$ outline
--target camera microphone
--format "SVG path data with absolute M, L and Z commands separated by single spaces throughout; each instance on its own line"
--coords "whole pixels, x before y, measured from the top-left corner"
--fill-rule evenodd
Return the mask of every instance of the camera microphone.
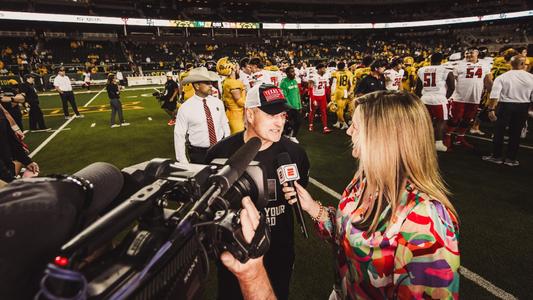
M 299 180 L 300 178 L 298 170 L 297 165 L 292 163 L 290 156 L 287 152 L 282 152 L 277 157 L 278 166 L 277 173 L 280 184 L 282 185 L 286 183 L 291 187 L 295 188 L 294 181 Z M 302 232 L 306 238 L 308 238 L 308 234 L 300 202 L 297 194 L 295 195 L 296 201 L 295 205 L 296 209 L 296 219 L 300 226 Z

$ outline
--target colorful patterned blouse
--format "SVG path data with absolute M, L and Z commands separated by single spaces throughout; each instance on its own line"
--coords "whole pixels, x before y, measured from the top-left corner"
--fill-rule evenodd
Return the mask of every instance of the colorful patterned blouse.
M 391 221 L 386 221 L 391 209 L 389 205 L 381 214 L 377 230 L 373 234 L 357 228 L 353 223 L 359 221 L 368 207 L 368 203 L 360 203 L 366 180 L 358 181 L 354 179 L 344 191 L 337 210 L 331 208 L 329 219 L 318 224 L 319 233 L 337 245 L 337 262 L 336 269 L 342 290 L 342 299 L 459 299 L 459 274 L 460 256 L 458 248 L 458 223 L 453 214 L 439 202 L 416 190 L 411 183 L 406 183 L 397 212 L 392 216 Z

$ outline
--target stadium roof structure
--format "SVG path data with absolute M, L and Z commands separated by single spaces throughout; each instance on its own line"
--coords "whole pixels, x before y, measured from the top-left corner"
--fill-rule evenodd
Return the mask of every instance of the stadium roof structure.
M 485 1 L 473 0 L 329 0 L 174 0 L 36 0 L 3 0 L 1 9 L 22 12 L 53 13 L 135 18 L 197 20 L 248 22 L 321 23 L 388 22 L 393 22 L 451 18 L 492 14 L 526 10 L 533 9 L 533 2 L 525 0 L 489 0 Z

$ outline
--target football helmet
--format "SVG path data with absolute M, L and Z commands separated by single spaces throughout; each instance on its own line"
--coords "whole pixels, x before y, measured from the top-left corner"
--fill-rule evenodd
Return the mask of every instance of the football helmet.
M 414 63 L 415 62 L 413 57 L 409 56 L 408 56 L 403 59 L 403 63 L 406 65 L 413 65 Z
M 223 57 L 218 60 L 216 64 L 216 70 L 219 75 L 225 76 L 229 76 L 234 68 L 234 66 L 232 62 L 230 61 L 228 57 Z

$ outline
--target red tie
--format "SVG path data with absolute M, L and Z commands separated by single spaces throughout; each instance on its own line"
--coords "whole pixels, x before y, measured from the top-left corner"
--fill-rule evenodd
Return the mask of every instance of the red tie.
M 210 145 L 213 145 L 217 143 L 217 141 L 216 134 L 212 117 L 209 107 L 207 106 L 206 99 L 202 99 L 205 113 L 207 122 L 209 138 Z

